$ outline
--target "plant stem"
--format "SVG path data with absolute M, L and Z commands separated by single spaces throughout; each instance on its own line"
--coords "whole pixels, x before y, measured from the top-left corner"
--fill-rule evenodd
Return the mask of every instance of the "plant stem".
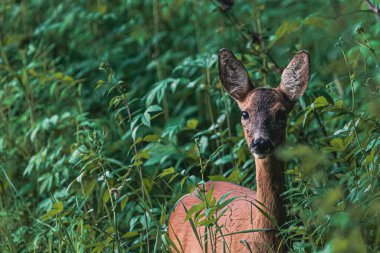
M 156 63 L 157 75 L 158 81 L 163 80 L 163 76 L 162 69 L 160 62 L 159 39 L 158 40 L 159 28 L 159 5 L 157 1 L 158 0 L 153 0 L 153 10 L 154 30 L 154 35 L 156 42 L 155 40 L 154 47 L 154 55 L 153 57 Z M 163 101 L 163 105 L 165 122 L 168 122 L 169 118 L 169 109 L 167 95 L 167 87 L 164 92 Z

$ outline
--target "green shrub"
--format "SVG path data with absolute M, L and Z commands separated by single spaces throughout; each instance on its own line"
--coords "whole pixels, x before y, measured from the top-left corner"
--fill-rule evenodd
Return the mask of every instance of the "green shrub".
M 364 1 L 254 1 L 236 0 L 230 8 L 219 1 L 146 0 L 110 1 L 43 1 L 39 0 L 25 1 L 5 0 L 0 5 L 0 196 L 0 252 L 167 252 L 170 242 L 166 234 L 168 216 L 178 199 L 208 179 L 234 182 L 253 189 L 255 185 L 254 163 L 243 139 L 238 110 L 220 84 L 217 72 L 217 51 L 223 47 L 231 48 L 247 66 L 252 79 L 260 86 L 277 87 L 281 70 L 297 50 L 308 49 L 312 60 L 312 78 L 308 90 L 289 117 L 287 146 L 278 153 L 287 163 L 287 196 L 290 221 L 282 230 L 284 241 L 291 246 L 293 252 L 376 252 L 380 250 L 379 179 L 380 120 L 379 21 Z M 223 208 L 223 202 L 214 203 L 209 199 L 213 211 Z

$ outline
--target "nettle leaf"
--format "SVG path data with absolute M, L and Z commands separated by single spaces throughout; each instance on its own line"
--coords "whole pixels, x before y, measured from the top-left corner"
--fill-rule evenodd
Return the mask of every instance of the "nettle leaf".
M 48 220 L 60 214 L 63 210 L 63 202 L 59 201 L 59 202 L 54 203 L 51 209 L 45 214 L 40 217 L 41 220 L 44 221 Z
M 59 201 L 60 202 L 57 202 L 53 204 L 53 208 L 51 209 L 53 209 L 57 212 L 62 212 L 63 210 L 63 202 Z
M 132 128 L 132 132 L 131 135 L 133 140 L 136 141 L 137 132 L 139 128 L 139 126 L 135 126 L 137 127 Z
M 343 140 L 340 138 L 334 138 L 330 143 L 334 150 L 339 151 L 343 151 L 345 150 L 345 146 Z
M 366 152 L 368 152 L 373 149 L 374 149 L 378 146 L 380 145 L 380 136 L 379 138 L 371 140 L 368 144 L 366 148 Z
M 169 84 L 175 81 L 177 79 L 169 78 L 160 81 L 156 83 L 154 88 L 147 94 L 145 102 L 146 102 L 146 106 L 148 106 L 152 104 L 155 99 L 156 99 L 159 104 L 162 100 L 165 94 L 165 92 Z
M 139 235 L 139 233 L 135 231 L 132 231 L 128 232 L 122 235 L 122 238 L 125 239 L 131 238 L 135 237 Z
M 157 142 L 160 138 L 160 136 L 156 135 L 152 134 L 154 135 L 148 135 L 144 136 L 143 141 L 148 142 Z
M 162 108 L 158 105 L 153 105 L 149 106 L 146 110 L 146 112 L 150 113 L 151 112 L 155 112 L 162 111 Z
M 188 128 L 194 130 L 196 129 L 199 123 L 199 121 L 195 119 L 190 119 L 192 120 L 188 120 L 186 125 L 187 127 Z
M 56 125 L 58 121 L 58 115 L 53 115 L 53 116 L 49 118 L 45 118 L 42 123 L 41 125 L 44 130 L 48 130 Z
M 150 127 L 151 127 L 150 120 L 150 114 L 148 112 L 144 112 L 143 117 L 141 119 L 142 123 L 147 126 Z
M 372 149 L 369 155 L 367 155 L 365 159 L 362 163 L 363 166 L 365 166 L 369 164 L 374 161 L 375 155 L 375 149 Z
M 314 104 L 313 102 L 310 106 L 313 110 L 314 109 L 327 106 L 328 104 L 329 106 L 329 104 L 326 98 L 322 96 L 315 98 Z
M 351 124 L 352 122 L 351 121 L 348 123 L 341 129 L 336 130 L 333 135 L 335 135 L 333 136 L 339 135 L 346 132 L 350 129 L 351 129 Z
M 105 80 L 98 80 L 96 84 L 95 90 L 97 90 L 103 86 L 105 82 L 103 81 Z
M 338 99 L 336 103 L 335 104 L 336 107 L 340 109 L 343 108 L 343 100 L 342 99 Z
M 181 81 L 181 79 L 176 79 L 171 83 L 170 88 L 171 92 L 174 93 Z
M 217 166 L 226 164 L 230 162 L 232 162 L 232 157 L 229 153 L 229 155 L 224 156 L 215 161 L 214 165 L 215 164 Z
M 150 113 L 155 112 L 162 111 L 162 108 L 158 105 L 150 105 L 145 111 L 141 120 L 143 124 L 149 127 L 151 127 L 151 117 Z
M 168 175 L 170 175 L 174 173 L 175 173 L 175 171 L 174 167 L 169 167 L 171 168 L 164 169 L 164 170 L 161 174 L 157 175 L 162 178 Z

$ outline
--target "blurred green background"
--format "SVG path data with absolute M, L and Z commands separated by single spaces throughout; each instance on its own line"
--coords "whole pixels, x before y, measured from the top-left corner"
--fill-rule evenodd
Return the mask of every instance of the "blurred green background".
M 380 138 L 380 39 L 380 19 L 369 10 L 366 2 L 357 0 L 268 1 L 260 0 L 128 0 L 122 1 L 86 0 L 1 0 L 0 8 L 0 252 L 168 252 L 167 219 L 176 201 L 204 179 L 231 181 L 255 189 L 254 162 L 246 146 L 240 123 L 240 113 L 234 102 L 223 90 L 217 75 L 217 53 L 220 48 L 229 47 L 246 66 L 253 81 L 260 86 L 277 87 L 281 71 L 299 49 L 310 51 L 312 65 L 312 78 L 308 89 L 289 116 L 287 147 L 277 153 L 286 161 L 288 212 L 290 220 L 282 229 L 283 241 L 295 252 L 380 252 L 380 165 L 379 160 Z

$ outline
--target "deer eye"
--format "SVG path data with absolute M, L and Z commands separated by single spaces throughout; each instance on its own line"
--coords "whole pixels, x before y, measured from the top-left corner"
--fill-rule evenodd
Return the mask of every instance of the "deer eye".
M 243 119 L 247 120 L 248 118 L 249 120 L 249 116 L 248 112 L 244 111 L 242 111 L 242 115 Z
M 285 121 L 286 119 L 286 111 L 284 110 L 279 110 L 278 112 L 277 110 L 276 116 L 277 120 L 281 121 Z

